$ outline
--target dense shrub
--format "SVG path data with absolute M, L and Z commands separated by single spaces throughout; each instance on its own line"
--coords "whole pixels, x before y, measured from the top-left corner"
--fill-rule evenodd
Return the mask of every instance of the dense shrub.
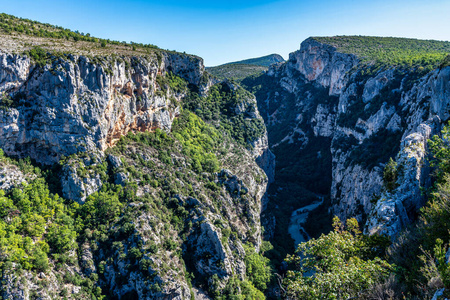
M 73 221 L 70 216 L 73 212 L 74 207 L 66 206 L 63 199 L 50 193 L 46 184 L 42 178 L 38 178 L 22 188 L 14 188 L 7 196 L 4 191 L 0 191 L 0 247 L 2 255 L 0 255 L 0 268 L 7 261 L 18 263 L 25 269 L 35 269 L 39 271 L 46 271 L 48 267 L 48 258 L 47 254 L 56 253 L 63 253 L 76 248 L 75 240 L 77 235 L 74 226 Z
M 387 278 L 392 267 L 388 262 L 378 257 L 377 253 L 373 251 L 373 243 L 359 231 L 358 224 L 355 219 L 347 220 L 346 228 L 335 216 L 334 223 L 334 231 L 317 239 L 313 239 L 299 245 L 295 255 L 288 256 L 287 262 L 294 265 L 294 269 L 288 272 L 284 283 L 288 295 L 297 299 L 347 299 L 353 297 L 358 297 L 373 286 Z
M 254 286 L 261 291 L 265 291 L 269 282 L 270 282 L 272 274 L 272 270 L 269 264 L 269 259 L 258 253 L 254 249 L 253 245 L 247 245 L 244 247 L 246 254 L 244 261 L 246 266 L 246 274 L 248 279 L 252 284 Z

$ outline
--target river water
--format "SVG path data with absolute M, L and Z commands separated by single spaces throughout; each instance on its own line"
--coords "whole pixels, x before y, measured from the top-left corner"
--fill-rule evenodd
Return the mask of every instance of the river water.
M 320 201 L 315 202 L 307 206 L 302 207 L 294 211 L 291 215 L 290 220 L 290 224 L 288 230 L 289 233 L 295 242 L 295 249 L 301 243 L 309 240 L 310 238 L 309 234 L 304 230 L 303 226 L 305 223 L 310 212 L 315 209 L 322 204 L 324 200 L 323 197 L 319 197 Z

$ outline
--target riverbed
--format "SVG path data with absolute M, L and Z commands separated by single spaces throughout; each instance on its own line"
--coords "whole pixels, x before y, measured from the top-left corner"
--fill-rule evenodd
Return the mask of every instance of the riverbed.
M 309 234 L 304 230 L 303 226 L 305 223 L 310 212 L 315 209 L 322 204 L 324 200 L 323 197 L 320 197 L 320 201 L 315 202 L 307 206 L 302 207 L 294 211 L 291 215 L 290 220 L 290 224 L 288 230 L 289 233 L 294 240 L 296 248 L 300 243 L 310 240 Z

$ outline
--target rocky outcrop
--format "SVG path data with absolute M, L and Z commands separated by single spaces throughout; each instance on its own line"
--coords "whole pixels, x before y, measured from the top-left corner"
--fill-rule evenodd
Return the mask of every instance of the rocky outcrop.
M 300 50 L 290 54 L 288 63 L 295 69 L 305 76 L 308 81 L 314 81 L 324 87 L 329 89 L 329 95 L 339 95 L 342 89 L 346 86 L 348 78 L 345 74 L 358 64 L 358 60 L 356 56 L 337 52 L 335 47 L 329 45 L 320 43 L 312 38 L 310 38 L 302 42 Z
M 100 189 L 103 185 L 101 175 L 94 170 L 102 164 L 101 152 L 98 152 L 97 155 L 87 155 L 83 157 L 79 157 L 66 160 L 63 164 L 61 183 L 62 185 L 62 192 L 64 197 L 71 200 L 76 201 L 82 205 L 88 196 Z
M 54 269 L 44 272 L 40 272 L 37 274 L 28 270 L 22 270 L 20 275 L 17 272 L 17 266 L 13 264 L 12 268 L 5 268 L 2 280 L 0 295 L 3 299 L 26 300 L 38 297 L 41 299 L 51 299 L 63 297 L 70 299 L 89 299 L 89 295 L 79 285 L 63 281 L 62 279 L 63 275 L 76 277 L 77 276 L 83 276 L 80 268 L 72 265 L 64 264 L 64 271 Z M 72 252 L 72 258 L 77 257 Z
M 6 162 L 0 162 L 0 189 L 5 191 L 9 191 L 15 187 L 20 187 L 22 183 L 26 183 L 27 179 L 31 179 L 32 176 L 24 174 L 17 166 L 12 164 L 5 161 Z
M 108 57 L 104 58 L 69 55 L 60 57 L 52 56 L 52 62 L 43 66 L 36 65 L 27 57 L 0 52 L 0 90 L 3 98 L 13 100 L 10 108 L 0 110 L 0 146 L 8 155 L 29 156 L 40 162 L 50 164 L 58 161 L 62 155 L 66 156 L 79 152 L 103 150 L 115 144 L 120 137 L 131 131 L 144 131 L 160 128 L 166 131 L 170 130 L 173 118 L 179 114 L 178 101 L 184 96 L 171 89 L 166 78 L 169 71 L 183 78 L 192 84 L 200 85 L 204 70 L 202 59 L 184 54 L 164 52 L 146 56 L 134 57 L 125 56 L 116 58 Z
M 428 177 L 429 169 L 426 164 L 426 141 L 431 135 L 439 133 L 442 122 L 449 119 L 450 67 L 437 69 L 427 74 L 413 69 L 406 70 L 396 67 L 381 69 L 371 73 L 364 69 L 355 55 L 338 52 L 334 47 L 310 38 L 302 42 L 300 50 L 290 54 L 290 58 L 286 63 L 273 66 L 254 83 L 250 80 L 244 81 L 250 88 L 262 82 L 268 87 L 256 93 L 259 108 L 268 126 L 269 141 L 278 161 L 285 168 L 278 171 L 287 173 L 289 168 L 296 169 L 295 163 L 289 164 L 285 149 L 291 149 L 291 160 L 302 166 L 317 166 L 313 173 L 303 174 L 297 170 L 299 184 L 313 193 L 330 195 L 331 201 L 330 212 L 343 219 L 354 217 L 364 222 L 368 219 L 366 232 L 372 233 L 376 232 L 393 235 L 413 218 L 423 203 L 419 188 L 429 184 L 423 180 Z M 404 171 L 398 178 L 398 187 L 393 191 L 386 192 L 383 187 L 383 169 L 390 156 L 395 158 Z M 330 177 L 329 186 L 317 185 L 317 181 L 327 182 Z M 311 155 L 311 151 L 315 151 L 316 155 Z

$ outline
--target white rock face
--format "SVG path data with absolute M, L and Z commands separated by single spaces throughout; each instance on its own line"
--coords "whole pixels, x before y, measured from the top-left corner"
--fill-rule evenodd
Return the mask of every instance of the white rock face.
M 11 164 L 0 162 L 0 190 L 8 191 L 13 188 L 15 187 L 19 187 L 22 183 L 26 183 L 28 178 L 29 180 L 31 175 L 27 175 L 23 174 L 17 166 Z
M 61 180 L 63 190 L 62 191 L 65 198 L 79 202 L 81 204 L 83 204 L 88 196 L 97 191 L 102 187 L 102 182 L 99 174 L 88 174 L 84 177 L 80 177 L 77 172 L 77 168 L 69 165 L 64 167 L 64 176 Z
M 434 70 L 416 81 L 413 74 L 399 72 L 394 68 L 379 71 L 372 75 L 358 73 L 358 61 L 355 56 L 336 52 L 335 48 L 318 42 L 310 37 L 301 44 L 301 50 L 291 53 L 289 61 L 284 64 L 271 67 L 266 75 L 277 81 L 285 96 L 284 100 L 275 93 L 266 99 L 257 99 L 269 110 L 268 123 L 274 131 L 287 132 L 284 138 L 272 143 L 272 147 L 281 147 L 282 143 L 294 141 L 296 132 L 302 132 L 302 143 L 298 143 L 301 149 L 323 141 L 312 137 L 324 137 L 332 140 L 330 150 L 332 162 L 331 171 L 331 213 L 337 215 L 342 219 L 356 217 L 360 222 L 368 219 L 366 232 L 393 235 L 404 226 L 424 203 L 420 195 L 420 187 L 429 185 L 424 180 L 428 175 L 429 169 L 425 162 L 427 148 L 426 141 L 431 135 L 439 133 L 442 125 L 442 121 L 450 119 L 450 67 Z M 384 164 L 390 156 L 396 158 L 397 162 L 404 170 L 399 179 L 397 190 L 388 193 L 384 191 L 382 179 Z M 291 110 L 299 114 L 295 120 L 290 121 L 290 131 L 275 126 L 283 123 L 280 116 L 289 116 Z M 321 92 L 321 88 L 325 88 L 331 97 L 313 95 Z M 292 104 L 286 100 L 295 99 Z
M 364 89 L 362 97 L 364 103 L 367 103 L 371 101 L 375 96 L 379 94 L 381 90 L 385 87 L 388 82 L 393 79 L 394 72 L 393 68 L 388 70 L 380 73 L 374 77 L 371 78 L 367 80 L 366 84 L 364 85 Z
M 322 104 L 319 104 L 317 107 L 316 113 L 311 122 L 313 126 L 314 135 L 316 136 L 331 137 L 334 132 L 335 119 L 336 115 L 334 111 L 329 107 Z
M 141 131 L 158 129 L 170 130 L 173 118 L 179 114 L 178 102 L 182 96 L 175 93 L 167 86 L 159 86 L 158 76 L 164 77 L 169 71 L 184 78 L 190 83 L 199 85 L 204 69 L 201 59 L 181 54 L 162 52 L 162 58 L 125 57 L 118 59 L 110 58 L 100 62 L 81 56 L 70 56 L 64 59 L 60 59 L 40 69 L 32 64 L 28 58 L 0 52 L 0 91 L 13 98 L 18 107 L 0 111 L 0 146 L 8 155 L 29 156 L 43 163 L 52 163 L 58 161 L 62 155 L 66 156 L 78 152 L 102 150 L 115 144 L 120 137 L 130 131 Z
M 346 73 L 359 62 L 356 56 L 337 52 L 334 47 L 320 43 L 311 38 L 310 38 L 302 42 L 300 50 L 290 54 L 288 63 L 293 65 L 294 68 L 298 70 L 310 81 L 315 81 L 324 87 L 329 88 L 329 95 L 339 95 L 341 91 L 345 86 L 348 80 Z
M 379 194 L 382 183 L 381 170 L 378 168 L 369 171 L 362 167 L 363 166 L 356 165 L 349 167 L 345 167 L 345 160 L 342 162 L 338 162 L 337 167 L 333 169 L 333 180 L 331 190 L 332 199 L 340 199 L 339 204 L 332 206 L 333 214 L 337 215 L 340 219 L 344 220 L 352 216 L 357 217 L 357 219 L 361 219 L 361 214 L 371 209 L 371 201 L 375 195 Z
M 425 161 L 427 140 L 429 139 L 432 132 L 432 127 L 427 124 L 421 124 L 418 128 L 416 133 L 411 133 L 402 140 L 401 149 L 396 158 L 398 174 L 396 189 L 392 192 L 384 191 L 373 209 L 366 223 L 365 232 L 369 234 L 381 234 L 389 236 L 395 236 L 405 225 L 409 224 L 411 220 L 408 216 L 407 211 L 411 212 L 416 211 L 424 204 L 424 200 L 421 196 L 420 190 L 425 184 L 423 177 L 428 173 L 428 168 Z

